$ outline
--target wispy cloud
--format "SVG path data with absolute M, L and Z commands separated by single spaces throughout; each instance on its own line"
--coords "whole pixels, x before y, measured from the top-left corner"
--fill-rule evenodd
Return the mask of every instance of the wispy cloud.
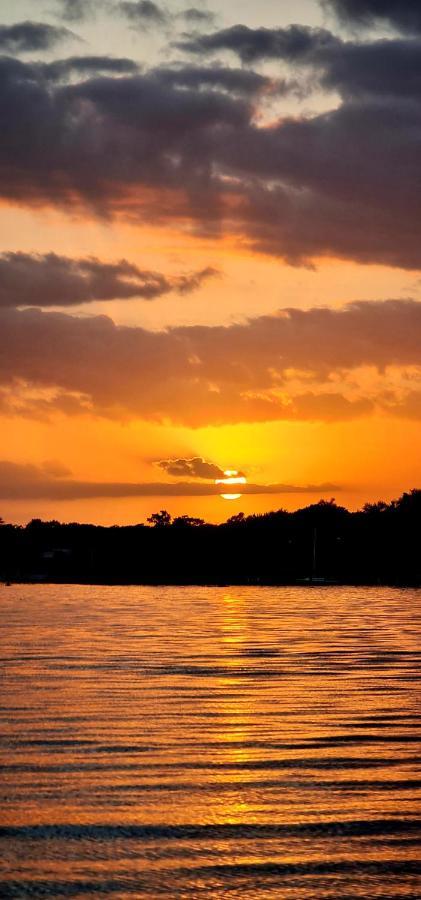
M 170 293 L 187 294 L 199 289 L 205 281 L 219 274 L 212 266 L 199 271 L 170 277 L 158 272 L 142 269 L 124 259 L 114 263 L 105 263 L 93 257 L 75 259 L 51 253 L 45 255 L 27 254 L 19 252 L 0 253 L 0 307 L 41 306 L 66 306 L 119 299 L 141 298 L 145 300 L 152 300 Z
M 0 52 L 14 54 L 40 52 L 53 49 L 59 44 L 69 40 L 77 40 L 77 36 L 72 32 L 65 28 L 61 27 L 56 27 L 46 23 L 30 21 L 24 21 L 9 25 L 0 25 Z
M 107 5 L 107 0 L 99 0 L 56 0 L 56 2 L 59 14 L 66 20 L 73 22 L 78 22 L 83 20 L 88 17 L 91 13 L 101 5 Z
M 150 0 L 135 0 L 131 3 L 130 1 L 118 3 L 118 9 L 124 14 L 134 27 L 148 28 L 149 27 L 161 27 L 167 25 L 171 21 L 171 17 L 169 13 L 165 8 Z
M 95 482 L 74 480 L 70 477 L 57 477 L 50 466 L 45 467 L 18 464 L 7 461 L 0 461 L 0 500 L 75 500 L 101 498 L 146 497 L 195 497 L 218 496 L 222 490 L 212 483 L 197 483 L 189 482 L 163 483 Z M 322 494 L 340 490 L 340 486 L 331 484 L 309 485 L 267 484 L 249 484 L 241 487 L 241 492 L 248 495 L 271 494 L 288 494 L 292 493 L 305 494 L 311 493 Z

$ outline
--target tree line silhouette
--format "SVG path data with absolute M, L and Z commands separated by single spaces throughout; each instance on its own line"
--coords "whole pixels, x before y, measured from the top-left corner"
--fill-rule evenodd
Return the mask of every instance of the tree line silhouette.
M 25 527 L 7 524 L 0 520 L 0 577 L 1 581 L 124 584 L 264 584 L 324 583 L 421 585 L 421 490 L 412 490 L 393 501 L 365 505 L 361 511 L 351 512 L 334 501 L 323 500 L 293 512 L 282 510 L 247 516 L 240 512 L 218 526 L 187 515 L 174 518 L 165 510 L 153 513 L 146 524 L 109 527 L 33 519 Z

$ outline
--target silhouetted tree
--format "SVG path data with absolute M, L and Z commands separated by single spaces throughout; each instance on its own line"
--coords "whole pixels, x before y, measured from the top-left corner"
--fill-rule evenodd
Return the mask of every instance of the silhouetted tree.
M 365 514 L 372 515 L 381 514 L 389 511 L 391 507 L 385 501 L 379 501 L 375 503 L 366 503 L 363 507 L 363 511 Z
M 189 516 L 184 514 L 183 516 L 174 518 L 172 523 L 172 527 L 200 527 L 205 525 L 205 521 L 203 519 Z
M 206 524 L 202 518 L 186 515 L 173 517 L 164 509 L 149 516 L 148 524 L 108 527 L 34 519 L 24 528 L 0 521 L 0 580 L 95 583 L 196 584 L 254 583 L 271 584 L 289 584 L 306 580 L 314 574 L 328 582 L 371 584 L 421 585 L 421 490 L 413 490 L 392 501 L 367 504 L 358 512 L 350 512 L 332 500 L 317 502 L 292 512 L 283 509 L 246 516 L 241 511 L 220 525 Z
M 166 510 L 162 510 L 158 513 L 154 513 L 146 520 L 154 527 L 167 527 L 171 524 L 172 518 L 170 514 Z
M 246 520 L 246 518 L 244 512 L 240 512 L 237 514 L 232 516 L 228 519 L 226 524 L 229 525 L 238 525 L 243 524 Z
M 392 501 L 392 508 L 402 513 L 403 512 L 408 515 L 413 516 L 421 516 L 421 490 L 415 489 L 409 492 L 405 492 L 398 500 Z

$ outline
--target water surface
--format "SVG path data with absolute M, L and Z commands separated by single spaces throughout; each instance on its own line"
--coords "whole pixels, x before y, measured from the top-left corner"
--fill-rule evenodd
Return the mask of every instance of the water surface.
M 59 586 L 0 586 L 2 653 L 0 836 L 2 853 L 0 893 L 1 898 L 125 898 L 329 900 L 420 898 L 420 645 L 421 591 L 409 590 L 330 588 L 170 588 Z

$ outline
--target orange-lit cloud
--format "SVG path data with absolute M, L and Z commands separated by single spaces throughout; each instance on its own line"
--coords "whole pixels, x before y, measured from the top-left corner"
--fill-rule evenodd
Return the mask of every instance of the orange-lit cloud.
M 412 367 L 416 373 L 421 366 L 421 304 L 411 300 L 354 303 L 340 310 L 318 308 L 305 311 L 291 310 L 224 327 L 191 326 L 152 332 L 141 328 L 117 327 L 107 316 L 82 318 L 36 310 L 2 309 L 0 317 L 4 345 L 0 363 L 3 408 L 36 415 L 37 405 L 43 413 L 56 409 L 122 418 L 141 418 L 198 425 L 290 419 L 331 421 L 367 415 L 377 403 L 386 408 L 404 406 L 413 391 L 419 390 L 416 376 L 408 382 L 402 396 L 391 394 L 386 375 L 374 378 L 373 391 L 351 389 L 348 374 L 364 366 L 387 372 L 388 367 Z M 25 386 L 50 391 L 49 395 L 25 399 Z

